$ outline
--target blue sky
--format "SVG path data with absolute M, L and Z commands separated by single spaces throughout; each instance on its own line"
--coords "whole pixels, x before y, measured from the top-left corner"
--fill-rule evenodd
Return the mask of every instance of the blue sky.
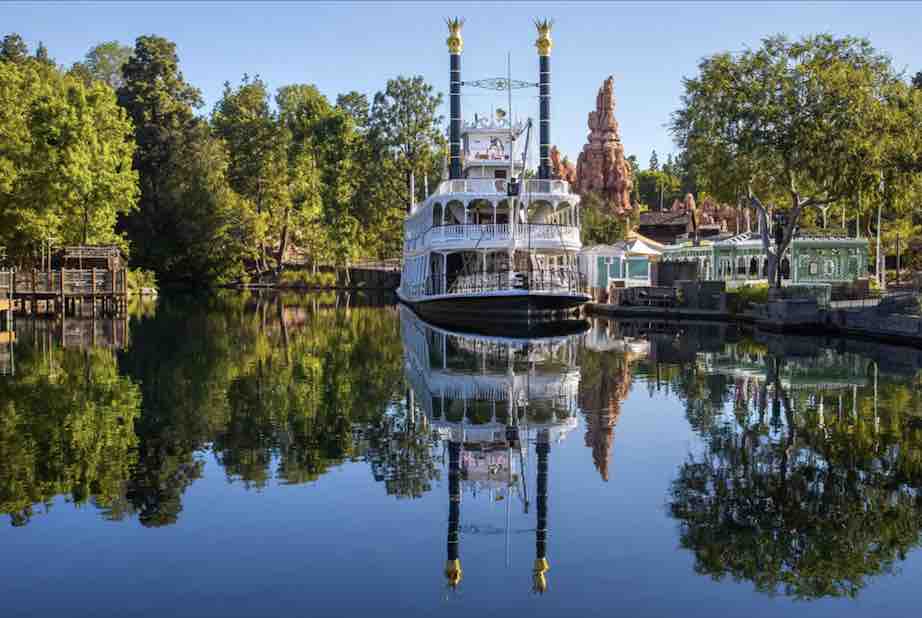
M 922 4 L 909 2 L 883 3 L 783 2 L 772 3 L 688 2 L 631 3 L 557 2 L 466 3 L 407 2 L 397 3 L 324 2 L 0 3 L 0 33 L 19 32 L 31 46 L 43 40 L 58 63 L 68 65 L 77 60 L 95 43 L 114 39 L 129 44 L 140 34 L 159 34 L 176 42 L 185 79 L 202 90 L 208 112 L 220 94 L 224 81 L 237 82 L 243 73 L 260 74 L 273 88 L 290 83 L 314 83 L 333 100 L 337 93 L 355 89 L 371 95 L 397 74 L 419 74 L 447 93 L 448 63 L 444 17 L 455 14 L 465 18 L 462 70 L 464 80 L 505 75 L 506 53 L 511 51 L 514 78 L 537 81 L 534 17 L 554 18 L 552 140 L 574 159 L 585 141 L 587 113 L 593 108 L 597 89 L 608 75 L 614 75 L 622 137 L 628 154 L 636 154 L 644 167 L 653 148 L 661 154 L 675 149 L 664 125 L 680 102 L 682 76 L 694 75 L 699 58 L 717 52 L 755 46 L 766 35 L 781 32 L 793 36 L 818 32 L 864 36 L 891 55 L 897 67 L 911 73 L 922 70 L 922 45 L 918 45 Z M 466 118 L 505 104 L 502 97 L 470 89 L 463 105 Z M 513 104 L 517 114 L 537 115 L 536 92 L 518 91 Z

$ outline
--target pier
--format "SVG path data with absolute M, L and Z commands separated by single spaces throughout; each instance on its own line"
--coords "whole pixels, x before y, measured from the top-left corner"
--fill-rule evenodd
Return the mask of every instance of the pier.
M 7 313 L 68 315 L 87 314 L 121 315 L 126 312 L 128 291 L 127 271 L 124 267 L 121 254 L 117 247 L 101 246 L 81 246 L 77 247 L 67 247 L 44 269 L 16 270 L 0 271 L 0 294 L 4 299 L 0 304 L 0 311 L 8 307 Z

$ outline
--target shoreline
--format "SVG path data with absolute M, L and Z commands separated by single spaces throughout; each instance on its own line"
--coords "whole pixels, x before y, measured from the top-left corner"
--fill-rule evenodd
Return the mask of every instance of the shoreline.
M 743 324 L 765 332 L 815 335 L 867 340 L 922 349 L 922 317 L 898 315 L 870 319 L 860 313 L 844 309 L 822 310 L 814 320 L 789 320 L 765 318 L 751 313 L 737 314 L 725 311 L 692 309 L 649 307 L 624 307 L 601 303 L 585 303 L 584 308 L 587 315 L 606 317 L 639 318 L 647 317 L 676 322 L 701 321 L 723 322 Z M 870 326 L 872 320 L 876 326 Z M 888 323 L 893 327 L 887 328 Z

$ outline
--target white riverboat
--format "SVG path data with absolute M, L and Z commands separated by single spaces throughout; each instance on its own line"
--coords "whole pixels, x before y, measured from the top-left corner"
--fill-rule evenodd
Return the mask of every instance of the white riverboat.
M 503 78 L 462 83 L 460 75 L 461 21 L 450 20 L 448 40 L 451 68 L 448 177 L 422 202 L 412 206 L 405 222 L 403 268 L 398 297 L 428 319 L 459 325 L 476 322 L 563 319 L 589 299 L 585 278 L 580 275 L 577 258 L 580 248 L 580 200 L 565 181 L 552 179 L 550 161 L 550 23 L 538 22 L 539 83 L 529 83 Z M 532 121 L 517 123 L 502 114 L 463 123 L 461 113 L 461 84 L 509 91 L 515 88 L 537 87 L 539 91 L 539 166 L 534 176 L 526 168 Z

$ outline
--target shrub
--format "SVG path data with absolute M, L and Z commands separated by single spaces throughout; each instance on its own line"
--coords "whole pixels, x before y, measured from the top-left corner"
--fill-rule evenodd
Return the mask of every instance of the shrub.
M 767 284 L 749 284 L 738 287 L 735 291 L 728 293 L 727 302 L 728 310 L 732 313 L 741 313 L 749 308 L 751 304 L 767 303 L 768 299 L 768 292 L 769 288 Z
M 138 269 L 128 269 L 127 274 L 127 282 L 129 294 L 141 294 L 144 290 L 151 291 L 156 294 L 158 290 L 156 275 L 153 271 Z
M 279 281 L 280 285 L 287 287 L 328 288 L 336 287 L 337 281 L 336 274 L 332 272 L 317 272 L 316 274 L 303 270 L 287 270 L 282 272 Z

